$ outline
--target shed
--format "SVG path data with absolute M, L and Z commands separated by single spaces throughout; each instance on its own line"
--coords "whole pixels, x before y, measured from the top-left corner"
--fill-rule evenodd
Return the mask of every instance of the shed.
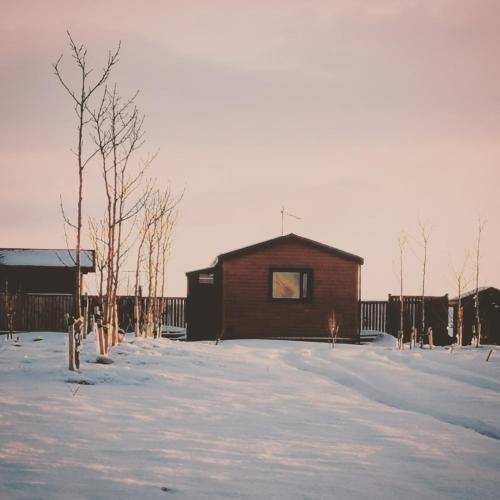
M 9 293 L 72 293 L 74 289 L 75 275 L 75 263 L 76 251 L 65 249 L 36 249 L 0 248 L 0 291 L 5 291 L 7 282 Z M 86 274 L 90 272 L 95 272 L 95 259 L 94 250 L 80 250 L 81 273 Z
M 359 334 L 361 266 L 364 262 L 361 257 L 292 233 L 219 255 L 212 266 L 186 273 L 188 282 L 187 303 L 187 340 L 254 338 L 325 340 L 330 338 L 333 326 L 338 324 L 338 338 L 357 342 Z
M 500 344 L 500 289 L 493 287 L 482 287 L 478 289 L 479 301 L 479 314 L 481 325 L 481 335 L 483 344 Z M 475 317 L 476 291 L 474 290 L 461 295 L 461 301 L 463 313 L 463 341 L 465 345 L 469 345 L 472 340 Z M 454 309 L 454 334 L 456 335 L 458 308 L 458 297 L 453 298 L 449 303 Z

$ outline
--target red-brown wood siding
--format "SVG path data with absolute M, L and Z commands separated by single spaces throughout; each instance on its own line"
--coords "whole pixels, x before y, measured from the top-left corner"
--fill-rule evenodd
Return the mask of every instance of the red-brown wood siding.
M 304 337 L 325 337 L 330 335 L 330 320 L 333 310 L 340 324 L 339 337 L 356 339 L 358 335 L 359 293 L 358 270 L 361 264 L 297 242 L 283 242 L 282 244 L 223 261 L 223 322 L 224 338 Z M 313 296 L 310 302 L 278 302 L 270 300 L 269 287 L 269 269 L 282 267 L 312 269 L 313 273 Z

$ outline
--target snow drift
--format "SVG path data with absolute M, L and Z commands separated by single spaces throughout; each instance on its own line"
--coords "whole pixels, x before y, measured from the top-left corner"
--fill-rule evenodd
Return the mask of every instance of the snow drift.
M 385 499 L 389 497 L 415 499 L 474 498 L 489 499 L 498 498 L 500 453 L 500 349 L 485 363 L 486 349 L 461 349 L 451 353 L 445 349 L 396 351 L 387 336 L 370 346 L 337 345 L 333 351 L 327 344 L 278 341 L 230 341 L 220 345 L 137 339 L 112 349 L 113 365 L 95 364 L 95 345 L 90 337 L 84 344 L 82 370 L 72 374 L 65 370 L 65 335 L 44 332 L 43 341 L 33 342 L 34 334 L 22 335 L 19 347 L 0 339 L 0 499 L 65 499 L 72 498 L 175 499 L 233 498 L 252 499 Z

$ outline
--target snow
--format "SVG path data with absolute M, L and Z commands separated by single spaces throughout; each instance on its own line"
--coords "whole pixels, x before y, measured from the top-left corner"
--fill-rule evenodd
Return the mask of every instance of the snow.
M 386 333 L 377 332 L 373 332 L 377 334 L 375 337 L 373 341 L 377 346 L 378 347 L 382 347 L 384 346 L 390 348 L 396 348 L 397 344 L 397 339 L 391 335 L 390 335 Z
M 332 350 L 329 344 L 285 341 L 225 341 L 220 344 L 176 342 L 168 339 L 150 340 L 127 338 L 130 342 L 112 349 L 113 365 L 97 364 L 94 338 L 84 341 L 80 374 L 66 371 L 65 335 L 53 333 L 22 334 L 19 344 L 0 338 L 0 499 L 81 499 L 104 498 L 137 499 L 348 499 L 446 499 L 498 499 L 500 452 L 500 350 L 496 346 L 489 362 L 484 362 L 489 348 L 473 349 L 395 350 L 391 338 L 384 335 L 371 345 L 338 345 Z
M 75 267 L 76 250 L 63 249 L 59 250 L 37 249 L 0 249 L 0 265 L 13 266 L 29 266 L 52 267 Z M 93 259 L 93 252 L 90 250 L 81 250 L 81 267 L 93 268 L 94 264 Z
M 161 328 L 162 337 L 173 339 L 181 340 L 185 340 L 187 337 L 187 333 L 186 328 L 170 325 L 164 324 Z

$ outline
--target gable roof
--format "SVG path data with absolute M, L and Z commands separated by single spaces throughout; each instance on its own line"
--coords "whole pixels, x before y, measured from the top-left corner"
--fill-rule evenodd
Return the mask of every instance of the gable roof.
M 59 268 L 75 268 L 75 263 L 76 251 L 65 249 L 31 249 L 9 248 L 0 248 L 0 267 L 36 267 Z M 83 272 L 91 272 L 95 271 L 94 258 L 95 257 L 94 250 L 84 250 L 80 250 L 81 268 Z
M 220 262 L 236 257 L 264 249 L 279 245 L 285 242 L 297 242 L 329 253 L 341 258 L 363 264 L 364 262 L 364 258 L 358 256 L 333 247 L 292 233 L 281 236 L 255 244 L 231 251 L 219 255 L 213 264 L 214 266 Z

